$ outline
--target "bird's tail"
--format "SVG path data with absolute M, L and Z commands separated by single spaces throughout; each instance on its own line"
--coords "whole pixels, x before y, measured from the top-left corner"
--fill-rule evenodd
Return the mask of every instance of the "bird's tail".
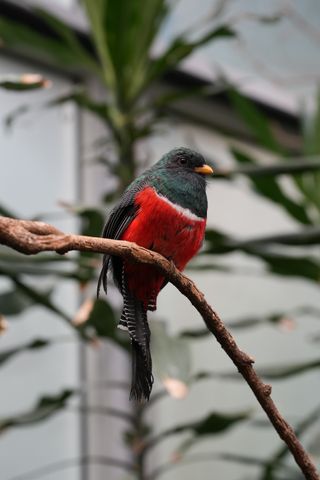
M 124 305 L 119 326 L 127 329 L 131 338 L 132 348 L 132 382 L 131 386 L 130 399 L 135 399 L 139 401 L 143 398 L 147 400 L 149 399 L 153 384 L 152 365 L 152 361 L 150 351 L 150 331 L 148 323 L 146 309 L 143 303 L 132 296 L 125 288 L 123 292 Z

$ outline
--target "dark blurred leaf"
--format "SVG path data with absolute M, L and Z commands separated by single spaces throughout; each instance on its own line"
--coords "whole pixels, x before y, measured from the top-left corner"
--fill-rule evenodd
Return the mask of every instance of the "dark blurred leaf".
M 96 116 L 108 126 L 113 132 L 114 136 L 118 136 L 118 132 L 114 128 L 111 118 L 112 117 L 110 108 L 106 102 L 98 102 L 92 99 L 88 96 L 83 88 L 75 87 L 71 92 L 57 97 L 43 104 L 40 108 L 49 108 L 59 106 L 69 102 L 73 102 L 80 107 L 90 112 Z M 34 106 L 30 104 L 28 105 L 22 105 L 15 109 L 5 116 L 4 121 L 7 128 L 11 128 L 16 121 L 23 115 L 33 110 Z
M 24 345 L 20 345 L 19 347 L 10 348 L 2 351 L 0 353 L 0 364 L 1 366 L 15 355 L 29 350 L 34 350 L 43 348 L 47 346 L 51 343 L 49 340 L 43 339 L 37 339 L 33 341 Z
M 267 461 L 261 476 L 260 475 L 260 480 L 275 480 L 276 476 L 274 475 L 278 474 L 279 467 L 281 467 L 283 460 L 290 452 L 286 444 L 279 448 L 272 456 L 269 461 Z M 310 427 L 314 426 L 315 421 L 319 420 L 320 414 L 320 409 L 318 405 L 316 408 L 301 421 L 299 423 L 294 429 L 297 436 L 299 439 Z
M 243 175 L 254 178 L 259 177 L 267 177 L 269 176 L 274 177 L 282 175 L 291 175 L 297 177 L 309 172 L 315 172 L 320 171 L 320 160 L 316 158 L 312 159 L 306 158 L 301 158 L 297 159 L 292 159 L 283 163 L 278 163 L 271 165 L 259 165 L 250 163 L 242 166 L 225 169 L 214 168 L 214 180 L 219 179 L 230 179 L 239 175 Z M 234 150 L 235 155 L 241 155 L 242 160 L 244 153 L 238 150 Z M 247 160 L 249 158 L 246 154 Z
M 206 248 L 203 253 L 218 254 L 223 254 L 238 250 L 247 252 L 251 248 L 265 248 L 269 246 L 283 245 L 296 247 L 299 246 L 320 245 L 320 227 L 306 227 L 302 230 L 294 233 L 284 234 L 279 234 L 242 240 L 235 239 L 220 231 L 212 229 L 208 229 L 206 232 Z
M 303 124 L 303 137 L 304 143 L 303 150 L 306 156 L 318 157 L 320 153 L 320 92 L 318 92 L 315 111 L 313 115 L 308 114 L 307 118 Z M 307 173 L 302 176 L 296 177 L 294 179 L 296 185 L 301 192 L 305 199 L 306 203 L 313 206 L 318 211 L 318 222 L 320 219 L 320 172 L 316 172 L 312 173 Z
M 250 418 L 251 413 L 247 411 L 245 412 L 239 412 L 232 414 L 223 414 L 214 412 L 208 415 L 204 418 L 196 422 L 192 422 L 177 426 L 164 431 L 150 440 L 148 444 L 148 448 L 167 438 L 172 435 L 188 432 L 191 432 L 191 437 L 180 445 L 179 451 L 183 452 L 193 445 L 197 441 L 207 436 L 216 435 L 223 433 L 236 425 L 240 422 Z
M 37 302 L 18 287 L 16 288 L 0 294 L 0 311 L 2 315 L 8 316 L 13 315 L 17 315 L 23 312 L 24 310 L 33 305 Z M 49 299 L 52 290 L 41 293 L 43 296 Z
M 296 246 L 319 245 L 320 232 L 318 227 L 311 227 L 297 233 L 291 234 L 276 235 L 247 240 L 237 240 L 221 232 L 212 229 L 207 231 L 206 236 L 207 245 L 204 254 L 224 254 L 239 250 L 262 260 L 266 263 L 270 271 L 278 275 L 303 277 L 316 282 L 320 282 L 320 262 L 310 256 L 284 254 L 276 252 L 270 250 L 270 246 L 279 244 L 280 245 Z
M 272 381 L 288 379 L 307 372 L 319 369 L 320 367 L 320 359 L 315 359 L 315 360 L 298 363 L 295 364 L 293 363 L 286 365 L 279 365 L 275 367 L 261 367 L 257 369 L 259 375 L 266 380 L 274 380 Z M 221 372 L 209 371 L 202 371 L 193 376 L 193 382 L 201 381 L 208 379 L 218 379 L 242 381 L 242 377 L 238 372 L 228 371 Z
M 219 80 L 215 80 L 215 85 L 211 85 L 199 86 L 188 88 L 180 88 L 175 90 L 171 90 L 165 93 L 155 96 L 152 107 L 157 109 L 161 109 L 165 107 L 172 107 L 178 102 L 182 100 L 192 98 L 190 97 L 202 98 L 216 94 L 220 93 L 228 88 L 228 85 L 225 80 L 221 80 L 219 84 Z
M 286 366 L 282 366 L 266 368 L 260 368 L 258 373 L 268 380 L 277 380 L 286 379 L 320 368 L 320 359 L 315 359 L 317 360 L 308 361 L 297 364 L 290 364 Z
M 250 466 L 264 467 L 268 464 L 266 460 L 255 456 L 244 455 L 233 453 L 217 453 L 213 452 L 189 454 L 185 456 L 178 453 L 177 458 L 174 458 L 174 462 L 167 463 L 159 467 L 156 471 L 154 478 L 158 478 L 158 476 L 178 467 L 190 464 L 198 463 L 202 465 L 206 462 L 211 462 L 222 461 Z M 284 470 L 286 476 L 277 478 L 277 480 L 299 480 L 303 480 L 302 477 L 295 477 L 296 470 L 279 462 L 279 466 Z M 256 477 L 252 477 L 247 475 L 240 480 L 257 480 Z
M 10 276 L 12 280 L 21 291 L 26 296 L 34 303 L 42 306 L 46 308 L 59 316 L 65 320 L 69 324 L 71 324 L 71 318 L 58 307 L 54 305 L 47 295 L 44 295 L 43 293 L 21 281 L 15 276 Z
M 0 77 L 0 88 L 13 91 L 23 91 L 34 90 L 48 87 L 51 83 L 49 81 L 40 75 L 36 74 L 26 74 L 21 76 L 9 76 L 6 78 Z
M 174 39 L 170 45 L 167 48 L 164 53 L 159 56 L 152 62 L 147 79 L 147 83 L 149 83 L 160 76 L 165 72 L 176 68 L 179 63 L 191 54 L 195 50 L 214 40 L 228 39 L 232 39 L 236 37 L 236 33 L 232 28 L 227 25 L 221 25 L 217 27 L 214 27 L 200 36 L 197 40 L 193 41 L 188 40 L 185 36 L 180 36 Z
M 63 320 L 67 323 L 70 328 L 75 328 L 72 322 L 72 318 L 67 314 L 59 307 L 52 302 L 49 297 L 43 294 L 43 293 L 21 281 L 19 277 L 11 272 L 6 270 L 1 267 L 0 271 L 0 275 L 4 275 L 10 278 L 19 290 L 35 304 L 40 305 L 45 308 L 59 316 L 59 318 Z M 85 334 L 86 333 L 81 331 L 80 333 L 83 339 L 90 340 Z
M 77 64 L 82 66 L 86 66 L 90 68 L 98 74 L 98 66 L 93 56 L 84 48 L 79 39 L 72 29 L 65 23 L 61 19 L 57 17 L 45 10 L 36 7 L 35 11 L 44 21 L 57 35 L 64 43 L 77 60 Z
M 278 153 L 282 153 L 282 148 L 274 136 L 265 115 L 259 110 L 252 100 L 244 96 L 239 92 L 233 89 L 229 89 L 228 95 L 237 112 L 245 122 L 261 145 L 271 151 Z
M 102 231 L 104 223 L 104 218 L 102 214 L 99 210 L 91 208 L 82 208 L 80 209 L 76 209 L 77 214 L 81 220 L 81 228 L 80 232 L 82 235 L 98 237 L 101 236 Z M 97 263 L 93 261 L 91 267 L 88 262 L 86 268 L 81 268 L 79 264 L 78 273 L 82 273 L 81 280 L 82 283 L 86 283 L 91 280 L 95 279 L 97 264 L 100 264 L 100 257 L 98 262 L 98 255 L 94 253 L 90 252 L 79 252 L 78 257 L 82 263 L 86 260 L 88 261 L 91 259 L 97 259 Z
M 288 312 L 275 312 L 269 315 L 251 316 L 244 317 L 237 320 L 229 321 L 225 321 L 225 325 L 229 328 L 233 330 L 250 328 L 260 326 L 267 324 L 277 326 L 281 325 L 282 321 L 285 320 L 293 321 L 299 316 L 310 316 L 320 318 L 320 309 L 317 308 L 310 305 L 311 306 L 306 306 L 298 307 Z M 212 333 L 207 329 L 194 329 L 190 330 L 184 330 L 179 333 L 183 337 L 195 339 L 205 337 Z
M 91 112 L 97 116 L 101 120 L 105 122 L 110 126 L 112 125 L 109 123 L 110 115 L 110 108 L 107 103 L 102 102 L 98 102 L 90 98 L 82 88 L 75 88 L 74 90 L 67 94 L 58 97 L 54 99 L 49 101 L 46 105 L 47 107 L 58 106 L 68 102 L 74 102 L 79 106 Z
M 308 155 L 320 155 L 320 135 L 319 137 L 320 129 L 320 90 L 318 92 L 315 103 L 315 110 L 312 116 L 309 116 L 308 120 L 304 124 L 303 134 L 304 138 L 304 152 Z
M 102 230 L 104 225 L 105 219 L 100 210 L 95 209 L 91 208 L 85 208 L 79 210 L 78 214 L 82 221 L 81 230 L 81 235 L 93 236 L 97 237 L 101 236 Z
M 56 63 L 65 67 L 83 67 L 83 58 L 78 56 L 62 38 L 51 38 L 28 26 L 18 20 L 14 21 L 4 17 L 0 17 L 0 26 L 1 38 L 4 44 L 8 47 L 32 54 L 36 54 L 40 58 L 48 57 Z
M 4 433 L 6 431 L 10 428 L 15 427 L 27 426 L 32 425 L 39 422 L 47 419 L 65 407 L 67 402 L 74 393 L 74 390 L 64 390 L 59 394 L 55 396 L 45 396 L 40 399 L 37 403 L 34 408 L 18 415 L 0 419 L 0 433 Z
M 247 412 L 240 412 L 242 413 L 224 415 L 217 413 L 212 413 L 207 417 L 203 420 L 195 424 L 192 429 L 195 435 L 199 436 L 216 434 L 226 430 L 235 425 L 234 424 L 249 418 L 250 414 Z
M 27 105 L 20 105 L 20 106 L 12 111 L 4 117 L 4 124 L 7 129 L 9 129 L 13 127 L 13 125 L 17 119 L 29 111 L 31 107 Z
M 17 218 L 15 214 L 13 212 L 3 205 L 0 205 L 0 215 L 7 217 L 13 218 Z
M 116 86 L 116 81 L 114 68 L 110 54 L 110 49 L 108 39 L 108 33 L 104 27 L 104 22 L 107 10 L 107 3 L 100 0 L 94 2 L 90 0 L 83 0 L 87 15 L 91 28 L 91 33 L 96 51 L 100 61 L 103 72 L 103 77 L 112 94 L 114 93 Z M 115 24 L 113 28 L 117 28 Z
M 196 441 L 200 440 L 204 437 L 223 433 L 233 427 L 240 422 L 246 420 L 250 417 L 251 413 L 247 411 L 233 414 L 222 414 L 214 412 L 210 414 L 202 420 L 199 421 L 192 424 L 179 426 L 172 430 L 173 433 L 181 433 L 188 430 L 192 432 L 192 437 L 181 444 L 178 451 L 184 451 L 192 446 Z
M 119 319 L 115 317 L 114 312 L 109 303 L 101 299 L 97 299 L 95 302 L 87 321 L 78 327 L 78 331 L 84 332 L 91 337 L 93 332 L 100 337 L 108 339 L 125 349 L 130 348 L 129 336 L 118 329 L 117 327 Z
M 272 177 L 251 177 L 250 180 L 255 189 L 259 194 L 284 208 L 293 218 L 304 224 L 312 224 L 312 223 L 303 205 L 298 203 L 287 196 L 276 179 Z M 239 163 L 251 164 L 255 165 L 255 160 L 246 153 L 237 149 L 232 149 L 232 153 Z
M 267 264 L 270 271 L 278 275 L 300 277 L 319 283 L 320 279 L 320 263 L 311 257 L 303 256 L 292 256 L 275 253 L 258 251 L 255 252 L 251 249 L 249 253 L 255 255 L 261 259 Z

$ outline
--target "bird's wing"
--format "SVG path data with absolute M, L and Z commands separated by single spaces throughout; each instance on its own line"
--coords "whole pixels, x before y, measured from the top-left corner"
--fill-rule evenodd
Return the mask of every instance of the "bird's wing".
M 131 222 L 138 212 L 138 208 L 134 203 L 135 195 L 144 188 L 146 182 L 141 180 L 133 183 L 129 189 L 125 191 L 118 205 L 113 208 L 103 230 L 102 235 L 103 238 L 117 239 L 121 238 L 122 234 Z M 97 296 L 99 296 L 101 285 L 107 294 L 107 274 L 110 266 L 111 256 L 106 253 L 103 257 L 103 265 L 99 276 L 97 288 Z

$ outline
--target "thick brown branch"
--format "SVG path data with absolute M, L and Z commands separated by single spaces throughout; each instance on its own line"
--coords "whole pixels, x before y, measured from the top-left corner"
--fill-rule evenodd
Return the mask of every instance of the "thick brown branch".
M 65 253 L 72 250 L 105 253 L 122 257 L 135 262 L 152 265 L 159 269 L 163 274 L 181 293 L 187 297 L 201 315 L 207 327 L 212 333 L 233 362 L 241 374 L 247 382 L 281 438 L 287 445 L 301 469 L 306 479 L 319 480 L 320 478 L 313 463 L 299 441 L 290 425 L 284 420 L 270 396 L 272 387 L 263 383 L 252 366 L 254 360 L 244 352 L 240 350 L 231 334 L 227 330 L 218 315 L 207 302 L 204 296 L 190 279 L 177 270 L 173 264 L 160 255 L 129 242 L 76 235 L 66 235 L 51 226 L 41 222 L 24 221 L 0 217 L 0 244 L 6 245 L 20 252 L 28 255 L 46 251 L 55 251 L 59 253 Z

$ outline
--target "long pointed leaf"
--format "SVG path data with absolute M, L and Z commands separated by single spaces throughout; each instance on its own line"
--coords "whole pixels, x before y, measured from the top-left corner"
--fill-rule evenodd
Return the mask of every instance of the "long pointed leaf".
M 232 39 L 236 37 L 235 31 L 227 25 L 220 25 L 219 27 L 215 27 L 199 37 L 196 41 L 189 41 L 184 37 L 176 37 L 163 54 L 153 61 L 149 69 L 147 81 L 149 83 L 160 76 L 165 72 L 176 67 L 181 61 L 187 57 L 198 48 L 214 40 L 223 39 Z
M 229 89 L 228 95 L 233 105 L 240 116 L 245 122 L 262 146 L 276 153 L 282 153 L 282 149 L 274 135 L 265 116 L 258 110 L 253 101 L 244 96 L 239 92 L 233 89 Z
M 74 390 L 65 390 L 54 396 L 45 396 L 39 399 L 39 400 L 33 408 L 17 415 L 0 419 L 0 434 L 6 432 L 9 428 L 16 427 L 29 426 L 49 418 L 56 413 L 64 408 L 65 408 L 67 402 L 74 393 Z
M 0 366 L 1 366 L 6 362 L 12 358 L 14 356 L 20 353 L 30 350 L 37 350 L 43 348 L 47 346 L 51 343 L 51 341 L 46 339 L 40 339 L 40 338 L 28 343 L 20 346 L 6 349 L 7 350 L 0 351 Z
M 276 179 L 272 177 L 266 177 L 262 178 L 256 177 L 251 177 L 250 179 L 256 191 L 261 195 L 285 209 L 293 218 L 304 224 L 312 224 L 312 222 L 308 215 L 307 211 L 305 210 L 304 206 L 293 200 L 287 196 Z M 237 149 L 232 149 L 232 153 L 239 163 L 255 164 L 255 160 L 246 153 Z

